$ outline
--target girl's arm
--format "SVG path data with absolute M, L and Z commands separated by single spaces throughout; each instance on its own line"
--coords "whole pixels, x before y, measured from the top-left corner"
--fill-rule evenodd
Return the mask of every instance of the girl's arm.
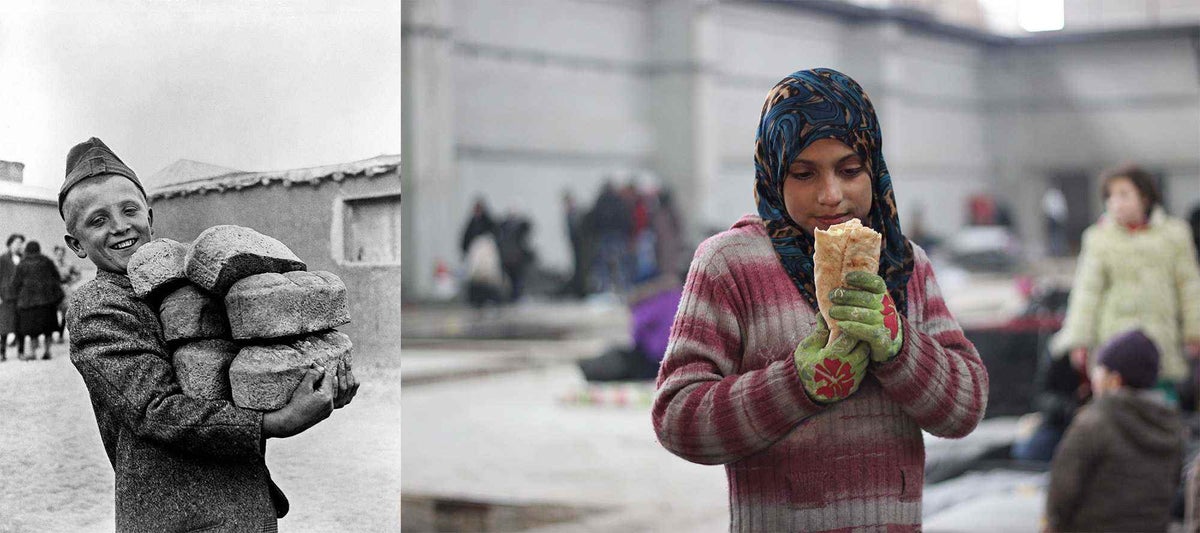
M 718 250 L 702 245 L 692 263 L 659 375 L 652 413 L 654 426 L 659 440 L 669 451 L 687 460 L 702 464 L 722 464 L 735 461 L 765 449 L 789 433 L 802 421 L 824 409 L 811 401 L 804 391 L 791 353 L 783 354 L 763 369 L 741 372 L 740 367 L 743 353 L 742 330 L 737 318 L 739 309 L 729 291 L 732 280 L 727 264 Z
M 1054 351 L 1059 352 L 1079 348 L 1091 348 L 1096 344 L 1098 315 L 1101 296 L 1106 289 L 1107 281 L 1102 262 L 1096 250 L 1096 228 L 1091 228 L 1084 233 L 1074 284 L 1069 297 L 1066 316 L 1064 320 L 1063 327 L 1053 345 Z
M 907 319 L 903 321 L 903 345 L 894 359 L 876 366 L 874 372 L 889 396 L 926 431 L 939 437 L 958 438 L 969 434 L 983 417 L 986 407 L 989 385 L 988 374 L 973 344 L 965 338 L 961 328 L 947 308 L 929 262 L 922 251 L 916 251 L 918 255 L 908 287 L 909 297 Z
M 1181 337 L 1188 349 L 1193 351 L 1200 348 L 1200 267 L 1197 263 L 1197 254 L 1188 229 L 1180 223 L 1177 238 L 1178 243 L 1174 265 L 1175 284 L 1180 310 Z

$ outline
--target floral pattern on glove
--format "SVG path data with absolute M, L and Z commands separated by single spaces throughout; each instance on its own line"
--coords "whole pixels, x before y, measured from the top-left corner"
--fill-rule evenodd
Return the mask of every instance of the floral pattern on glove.
M 890 294 L 885 294 L 883 301 L 883 308 L 882 312 L 884 320 L 884 325 L 888 330 L 892 339 L 895 340 L 899 334 L 900 326 L 899 317 L 896 310 L 894 302 Z
M 814 379 L 818 385 L 817 394 L 827 398 L 843 398 L 848 396 L 855 390 L 855 378 L 852 367 L 848 362 L 827 358 L 815 367 Z
M 822 316 L 817 315 L 817 328 L 798 345 L 793 355 L 795 365 L 807 395 L 816 402 L 824 404 L 842 400 L 854 394 L 860 385 L 865 375 L 869 360 L 869 345 L 847 336 L 839 337 L 827 346 L 830 332 Z

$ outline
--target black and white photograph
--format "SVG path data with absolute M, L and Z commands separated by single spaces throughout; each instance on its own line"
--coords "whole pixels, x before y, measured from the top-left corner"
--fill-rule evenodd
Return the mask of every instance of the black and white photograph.
M 396 1 L 13 0 L 0 3 L 0 228 L 6 245 L 0 257 L 0 532 L 331 531 L 400 531 L 401 13 Z
M 1200 1 L 1183 0 L 402 0 L 403 134 L 402 510 L 404 531 L 670 532 L 901 531 L 953 532 L 1200 531 L 1200 382 Z

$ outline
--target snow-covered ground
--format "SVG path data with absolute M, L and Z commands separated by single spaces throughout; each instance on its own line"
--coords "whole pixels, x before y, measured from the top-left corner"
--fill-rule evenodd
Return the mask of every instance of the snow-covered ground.
M 67 358 L 66 345 L 55 345 L 56 357 L 50 361 L 19 362 L 11 358 L 0 365 L 0 532 L 110 532 L 114 530 L 113 503 L 113 473 L 102 445 L 84 383 Z M 280 531 L 305 532 L 353 531 L 378 532 L 399 531 L 400 457 L 400 380 L 399 353 L 355 353 L 355 372 L 363 384 L 353 402 L 310 430 L 290 439 L 274 439 L 268 442 L 267 461 L 274 479 L 290 498 L 292 512 L 280 522 Z

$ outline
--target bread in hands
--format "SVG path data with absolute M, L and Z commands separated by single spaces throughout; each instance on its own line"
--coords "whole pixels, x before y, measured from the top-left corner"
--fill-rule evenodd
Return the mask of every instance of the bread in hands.
M 832 304 L 829 299 L 830 291 L 842 285 L 843 276 L 850 271 L 866 271 L 875 274 L 878 269 L 882 235 L 870 228 L 862 225 L 858 219 L 852 219 L 846 222 L 832 226 L 827 230 L 815 229 L 814 272 L 814 283 L 816 288 L 819 311 L 824 317 L 830 328 L 829 344 L 831 345 L 841 331 L 830 317 L 828 311 Z

